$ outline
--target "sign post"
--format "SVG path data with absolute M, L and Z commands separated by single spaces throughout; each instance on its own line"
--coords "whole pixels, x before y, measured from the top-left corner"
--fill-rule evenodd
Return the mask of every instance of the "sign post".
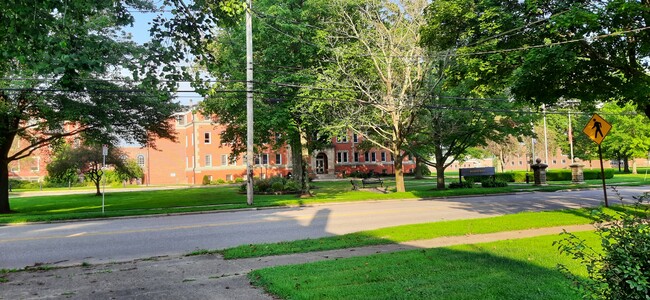
M 602 183 L 604 195 L 605 206 L 608 207 L 608 202 L 606 190 L 606 186 L 604 170 L 601 144 L 605 137 L 611 129 L 612 125 L 610 124 L 600 116 L 598 114 L 594 114 L 584 128 L 583 131 L 588 137 L 598 145 L 598 149 L 600 162 Z
M 106 178 L 104 175 L 106 167 L 106 157 L 108 154 L 108 145 L 104 144 L 102 146 L 102 153 L 103 159 L 102 170 L 103 182 L 102 201 L 102 214 L 104 214 L 105 210 L 105 190 Z

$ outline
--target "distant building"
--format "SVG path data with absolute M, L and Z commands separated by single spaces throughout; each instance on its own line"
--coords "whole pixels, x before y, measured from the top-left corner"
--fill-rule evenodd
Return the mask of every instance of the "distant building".
M 220 180 L 233 181 L 238 178 L 246 179 L 246 167 L 243 155 L 233 158 L 230 145 L 221 141 L 221 135 L 226 126 L 213 123 L 212 118 L 188 110 L 175 114 L 171 121 L 175 126 L 177 141 L 155 140 L 156 149 L 147 147 L 123 147 L 124 151 L 142 167 L 145 175 L 144 184 L 201 184 L 205 175 L 211 181 Z M 313 153 L 310 163 L 310 171 L 317 178 L 336 178 L 351 174 L 356 171 L 364 173 L 373 172 L 380 174 L 394 174 L 393 165 L 393 157 L 385 150 L 375 149 L 365 152 L 356 148 L 363 137 L 352 133 L 332 139 L 331 145 Z M 293 171 L 290 148 L 286 146 L 276 150 L 270 149 L 256 155 L 254 159 L 254 176 L 264 178 L 275 176 L 286 176 Z M 404 161 L 404 173 L 414 172 L 415 162 L 408 156 Z

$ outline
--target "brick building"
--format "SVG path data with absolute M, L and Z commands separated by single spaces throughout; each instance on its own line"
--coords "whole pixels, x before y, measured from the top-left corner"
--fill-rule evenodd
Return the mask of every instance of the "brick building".
M 214 124 L 211 117 L 204 116 L 191 110 L 176 113 L 171 121 L 175 123 L 177 141 L 159 140 L 155 142 L 157 148 L 123 147 L 123 150 L 143 168 L 145 176 L 144 182 L 148 184 L 201 184 L 205 175 L 210 181 L 218 180 L 232 181 L 238 178 L 245 179 L 246 169 L 242 154 L 235 159 L 231 159 L 231 147 L 220 140 L 220 133 L 226 129 L 223 125 Z M 358 151 L 357 146 L 363 138 L 354 134 L 333 138 L 330 146 L 314 152 L 310 162 L 310 168 L 317 178 L 335 178 L 357 171 L 365 173 L 374 172 L 381 174 L 393 174 L 393 160 L 387 150 L 374 149 L 366 152 Z M 276 150 L 269 149 L 255 155 L 254 176 L 264 178 L 274 176 L 286 176 L 293 171 L 290 148 L 286 146 Z M 404 160 L 404 173 L 413 172 L 416 164 L 410 157 Z

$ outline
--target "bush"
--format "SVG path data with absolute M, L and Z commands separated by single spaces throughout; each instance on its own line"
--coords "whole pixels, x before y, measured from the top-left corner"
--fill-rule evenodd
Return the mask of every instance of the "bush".
M 495 174 L 495 179 L 500 181 L 509 182 L 525 182 L 526 180 L 526 175 L 528 172 L 530 180 L 532 181 L 533 176 L 532 172 L 520 171 L 507 171 L 509 172 L 499 173 Z
M 202 184 L 205 185 L 209 185 L 211 182 L 210 177 L 208 175 L 204 175 L 202 179 Z
M 458 182 L 454 182 L 450 183 L 448 187 L 451 189 L 464 188 L 472 188 L 474 184 L 474 182 L 470 180 L 464 180 L 466 181 Z
M 546 176 L 547 181 L 569 181 L 572 179 L 572 175 L 571 170 L 551 170 L 547 171 Z
M 500 187 L 507 187 L 508 184 L 504 181 L 492 179 L 488 179 L 490 180 L 484 180 L 481 182 L 481 186 L 485 188 Z
M 594 179 L 601 179 L 601 171 L 598 169 L 595 169 L 591 170 L 584 170 L 584 178 L 585 180 Z M 605 169 L 604 171 L 605 175 L 605 179 L 610 179 L 614 177 L 615 171 L 614 169 Z
M 240 177 L 236 178 L 235 178 L 234 182 L 237 183 L 243 183 L 244 181 L 244 179 Z
M 215 182 L 218 184 L 225 184 L 226 182 L 225 180 L 220 178 L 221 179 L 217 179 Z
M 584 240 L 566 231 L 561 234 L 567 236 L 555 243 L 561 253 L 571 256 L 585 267 L 588 274 L 587 278 L 572 274 L 563 264 L 558 267 L 574 283 L 583 294 L 585 299 L 647 299 L 650 294 L 650 222 L 647 202 L 650 198 L 650 194 L 646 193 L 642 196 L 633 198 L 636 200 L 633 209 L 624 209 L 617 212 L 615 216 L 608 215 L 601 209 L 594 211 L 593 216 L 595 220 L 596 234 L 601 238 L 602 251 L 597 251 L 586 245 Z
M 278 192 L 283 191 L 284 187 L 284 185 L 280 182 L 275 182 L 271 184 L 271 188 L 270 188 L 272 192 Z
M 292 192 L 299 192 L 301 189 L 301 184 L 296 181 L 292 180 L 288 180 L 285 185 L 284 188 L 285 191 Z

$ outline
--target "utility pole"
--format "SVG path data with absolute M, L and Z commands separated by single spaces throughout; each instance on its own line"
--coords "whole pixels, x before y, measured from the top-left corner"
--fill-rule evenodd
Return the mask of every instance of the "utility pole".
M 253 146 L 254 133 L 253 128 L 254 124 L 253 115 L 253 58 L 252 13 L 251 15 L 252 7 L 252 0 L 247 0 L 247 7 L 245 19 L 246 31 L 246 51 L 247 69 L 246 71 L 247 77 L 247 149 L 246 153 L 247 177 L 247 205 L 253 205 L 254 200 L 253 195 Z
M 575 161 L 574 160 L 573 139 L 572 132 L 571 115 L 571 112 L 569 107 L 568 116 L 568 134 L 570 145 L 570 155 L 572 165 Z
M 548 164 L 549 164 L 548 157 L 548 141 L 547 132 L 546 115 L 546 111 L 545 104 L 542 104 L 543 114 L 544 135 L 545 145 L 545 163 Z

